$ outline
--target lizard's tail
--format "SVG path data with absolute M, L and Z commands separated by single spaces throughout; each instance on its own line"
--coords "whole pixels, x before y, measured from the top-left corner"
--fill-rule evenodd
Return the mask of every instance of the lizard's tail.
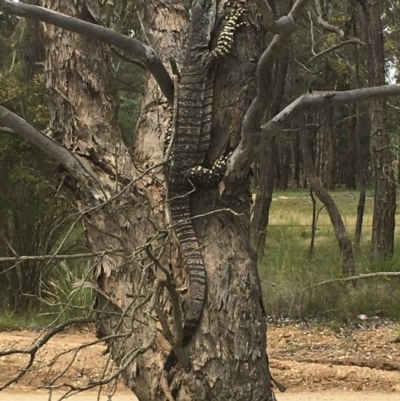
M 190 212 L 190 202 L 187 196 L 177 196 L 175 191 L 174 198 L 170 200 L 170 209 L 172 220 L 175 225 L 174 228 L 184 256 L 188 273 L 188 291 L 185 302 L 186 306 L 186 319 L 183 328 L 183 334 L 182 347 L 188 345 L 195 333 L 200 321 L 206 297 L 207 288 L 206 271 L 202 255 L 200 251 Z M 177 363 L 177 358 L 175 354 L 172 350 L 164 366 L 164 370 L 169 371 Z
M 183 328 L 183 338 L 182 345 L 180 346 L 185 347 L 190 342 L 194 335 L 198 325 L 199 321 L 199 320 L 194 321 L 190 321 L 186 320 L 184 325 Z M 164 371 L 169 372 L 178 362 L 178 358 L 175 353 L 174 350 L 171 350 L 167 358 L 163 368 Z M 190 365 L 187 367 L 190 368 Z

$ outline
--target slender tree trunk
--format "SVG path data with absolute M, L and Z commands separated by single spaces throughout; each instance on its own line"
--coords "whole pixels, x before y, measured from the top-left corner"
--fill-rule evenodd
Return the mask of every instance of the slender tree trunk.
M 342 254 L 342 273 L 344 277 L 354 275 L 355 270 L 353 256 L 352 245 L 348 235 L 340 213 L 333 199 L 328 192 L 323 186 L 317 175 L 317 171 L 313 161 L 308 138 L 306 121 L 304 113 L 301 113 L 298 117 L 299 136 L 300 140 L 300 146 L 302 153 L 304 170 L 312 189 L 318 198 L 323 204 L 327 208 L 339 247 Z M 291 82 L 296 82 L 298 75 L 297 68 L 292 58 L 290 65 L 291 73 L 293 77 Z
M 332 107 L 325 110 L 326 120 L 326 137 L 327 141 L 326 152 L 326 188 L 329 190 L 335 190 L 335 169 L 336 165 L 335 150 L 335 139 L 333 123 L 333 116 L 334 112 Z
M 355 114 L 354 121 L 355 130 L 354 128 L 356 151 L 356 155 L 359 190 L 359 198 L 357 208 L 357 215 L 354 240 L 354 246 L 356 253 L 360 253 L 360 247 L 362 230 L 364 213 L 365 209 L 366 192 L 365 164 L 363 161 L 361 143 L 361 133 L 363 130 L 361 129 L 360 106 L 357 102 L 354 107 Z M 354 88 L 360 88 L 360 56 L 358 46 L 353 46 L 355 67 L 353 78 Z M 354 37 L 359 37 L 358 32 L 357 25 L 356 22 L 353 26 L 353 31 Z
M 343 160 L 344 168 L 343 175 L 345 185 L 347 189 L 356 190 L 357 164 L 357 138 L 356 140 L 357 132 L 357 120 L 356 116 L 357 104 L 350 107 L 350 112 L 352 115 L 350 119 L 349 126 L 349 134 L 347 138 L 347 143 L 345 155 L 345 160 Z M 353 47 L 356 48 L 356 46 Z
M 254 213 L 252 223 L 252 229 L 254 241 L 257 251 L 259 257 L 263 255 L 265 246 L 270 207 L 272 202 L 272 197 L 274 185 L 274 177 L 276 176 L 274 158 L 272 154 L 275 147 L 274 140 L 271 140 L 259 157 L 259 167 L 260 171 L 259 186 L 254 207 Z M 275 115 L 279 112 L 283 94 L 284 94 L 288 62 L 288 56 L 286 52 L 286 55 L 280 58 L 275 65 L 274 73 L 275 91 L 274 102 L 271 107 L 270 115 Z
M 319 129 L 318 129 L 311 142 L 312 146 L 315 144 L 314 160 L 313 161 L 316 167 L 316 175 L 320 178 L 321 182 L 324 182 L 324 164 L 323 164 L 325 149 L 324 139 L 325 135 L 325 122 L 321 121 Z M 318 110 L 318 117 L 320 120 L 322 119 L 321 115 L 322 113 Z
M 316 174 L 316 170 L 311 156 L 310 147 L 308 141 L 304 114 L 299 117 L 299 125 L 300 145 L 302 150 L 303 160 L 305 171 L 311 187 L 319 199 L 324 205 L 327 208 L 339 247 L 342 253 L 342 272 L 343 276 L 349 276 L 354 275 L 355 270 L 353 258 L 352 246 L 340 213 L 333 199 L 326 190 Z
M 291 142 L 292 164 L 292 183 L 293 187 L 298 188 L 300 187 L 300 159 L 299 140 L 298 133 L 296 133 L 292 141 Z
M 276 136 L 270 140 L 271 145 L 271 149 L 270 156 L 272 160 L 274 175 L 273 174 L 274 182 L 274 186 L 275 188 L 279 188 L 281 180 L 282 175 L 281 156 L 281 145 L 282 144 L 278 143 Z
M 314 196 L 313 190 L 314 189 L 310 188 L 310 195 L 312 203 L 312 215 L 311 234 L 310 245 L 308 253 L 308 259 L 311 260 L 314 252 L 315 239 L 315 235 L 317 227 L 317 214 L 316 203 L 316 199 Z
M 259 181 L 259 185 L 254 207 L 252 223 L 252 229 L 254 241 L 256 247 L 258 258 L 262 257 L 264 253 L 269 219 L 269 213 L 272 201 L 274 183 L 273 176 L 274 166 L 272 162 L 271 151 L 271 141 L 269 141 L 267 147 L 266 145 L 263 151 L 263 157 L 261 157 L 258 163 L 261 177 Z
M 290 171 L 291 161 L 291 157 L 290 142 L 289 144 L 290 139 L 286 137 L 284 139 L 285 143 L 281 143 L 282 155 L 282 164 L 281 162 L 282 172 L 281 179 L 279 185 L 279 189 L 282 190 L 286 190 L 288 187 Z
M 375 190 L 374 201 L 373 224 L 370 254 L 372 261 L 392 255 L 394 248 L 394 237 L 396 202 L 396 188 L 392 166 L 393 157 L 391 153 L 386 123 L 387 112 L 385 100 L 370 101 L 369 113 L 371 121 L 370 152 L 371 151 Z M 385 64 L 383 30 L 381 18 L 382 12 L 381 1 L 369 0 L 364 3 L 365 27 L 368 33 L 368 56 L 369 86 L 385 85 Z
M 168 223 L 164 212 L 165 186 L 163 170 L 154 166 L 162 160 L 162 146 L 169 119 L 166 102 L 152 78 L 148 77 L 142 105 L 140 121 L 131 156 L 125 146 L 117 124 L 118 102 L 108 83 L 110 71 L 106 49 L 102 44 L 61 30 L 46 24 L 45 31 L 47 87 L 50 95 L 51 121 L 48 132 L 83 160 L 89 175 L 78 182 L 66 177 L 63 184 L 74 197 L 76 207 L 83 215 L 83 223 L 88 245 L 93 251 L 116 249 L 112 253 L 98 259 L 94 275 L 101 292 L 97 298 L 96 308 L 102 312 L 97 324 L 99 338 L 117 333 L 125 337 L 109 340 L 111 354 L 118 367 L 123 367 L 122 375 L 126 383 L 141 401 L 167 399 L 161 379 L 162 368 L 171 347 L 157 331 L 155 304 L 163 305 L 164 313 L 171 317 L 170 297 L 156 279 L 166 280 L 164 273 L 154 265 L 154 258 L 173 275 L 175 288 L 185 288 L 186 278 L 177 244 L 166 237 Z M 168 386 L 178 400 L 240 400 L 247 399 L 267 401 L 272 399 L 266 347 L 266 317 L 263 304 L 255 254 L 251 246 L 249 209 L 250 201 L 248 187 L 241 185 L 236 197 L 220 200 L 217 191 L 198 192 L 193 200 L 193 215 L 211 213 L 194 221 L 207 268 L 208 299 L 196 337 L 185 350 L 191 360 L 193 369 L 186 374 L 178 364 L 172 381 Z M 246 30 L 239 33 L 233 54 L 218 70 L 216 88 L 215 129 L 226 145 L 230 132 L 237 134 L 243 113 L 254 95 L 254 84 L 247 80 L 255 74 L 255 63 L 261 52 L 263 32 L 259 30 L 255 11 L 250 9 L 246 16 L 251 22 Z M 137 5 L 152 45 L 167 64 L 167 58 L 173 56 L 180 63 L 189 15 L 180 1 L 158 0 Z M 41 0 L 44 6 L 94 22 L 95 2 L 87 0 Z M 214 211 L 223 208 L 234 208 L 237 214 Z M 220 12 L 226 2 L 219 4 Z
M 360 111 L 358 103 L 356 106 L 356 139 L 357 161 L 358 174 L 359 190 L 359 198 L 357 206 L 357 215 L 354 240 L 354 245 L 356 252 L 360 252 L 360 246 L 364 213 L 365 209 L 366 195 L 366 186 L 365 179 L 364 164 L 362 160 L 362 156 L 360 138 L 361 134 L 360 129 Z

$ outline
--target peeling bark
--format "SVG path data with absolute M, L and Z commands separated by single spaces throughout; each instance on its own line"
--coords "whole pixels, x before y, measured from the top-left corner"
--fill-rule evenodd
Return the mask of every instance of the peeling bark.
M 97 323 L 98 336 L 102 337 L 117 333 L 125 336 L 109 341 L 111 353 L 127 384 L 140 400 L 166 400 L 161 384 L 162 367 L 171 347 L 157 330 L 155 305 L 162 307 L 173 332 L 170 297 L 157 280 L 166 278 L 160 268 L 156 268 L 143 247 L 152 242 L 148 249 L 158 260 L 159 266 L 169 271 L 177 288 L 185 288 L 187 272 L 183 271 L 179 249 L 173 237 L 165 238 L 168 221 L 164 214 L 165 184 L 161 167 L 140 174 L 161 162 L 164 134 L 170 118 L 166 101 L 152 76 L 147 77 L 140 118 L 131 156 L 125 146 L 116 123 L 118 104 L 108 84 L 109 68 L 107 52 L 102 44 L 45 24 L 47 86 L 50 96 L 51 122 L 48 133 L 86 163 L 95 174 L 99 187 L 95 188 L 86 180 L 68 177 L 65 181 L 76 200 L 76 207 L 84 213 L 84 227 L 89 247 L 94 251 L 118 247 L 122 251 L 100 257 L 94 273 L 100 290 L 95 307 L 103 312 Z M 194 220 L 195 226 L 203 251 L 208 277 L 208 299 L 197 335 L 186 350 L 194 367 L 188 374 L 178 365 L 169 386 L 178 400 L 271 400 L 271 388 L 266 350 L 266 320 L 255 256 L 250 237 L 250 195 L 247 182 L 229 199 L 220 199 L 217 191 L 198 192 L 193 200 L 194 215 L 211 214 Z M 222 152 L 230 139 L 238 136 L 242 115 L 254 94 L 254 85 L 251 81 L 261 49 L 262 38 L 255 11 L 250 8 L 245 18 L 252 22 L 247 29 L 240 32 L 233 53 L 218 69 L 213 130 L 219 139 L 213 141 L 216 154 Z M 187 11 L 180 1 L 158 1 L 138 3 L 138 10 L 144 22 L 147 36 L 167 66 L 167 58 L 173 56 L 180 64 L 188 19 Z M 42 5 L 79 18 L 85 18 L 85 0 L 72 1 L 42 0 Z M 220 13 L 227 2 L 220 2 Z M 251 49 L 247 43 L 255 43 Z

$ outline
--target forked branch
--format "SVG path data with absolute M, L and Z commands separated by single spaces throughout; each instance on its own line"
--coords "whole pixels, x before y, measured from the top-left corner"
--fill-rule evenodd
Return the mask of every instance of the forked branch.
M 4 384 L 0 386 L 0 391 L 6 388 L 20 379 L 27 373 L 32 366 L 36 355 L 39 350 L 52 338 L 58 333 L 62 332 L 67 328 L 72 325 L 79 324 L 87 324 L 96 322 L 94 318 L 72 318 L 51 329 L 41 338 L 34 343 L 31 347 L 22 349 L 15 349 L 5 350 L 0 352 L 0 357 L 16 354 L 25 354 L 30 356 L 29 360 L 23 369 L 20 369 L 18 374 L 14 377 Z

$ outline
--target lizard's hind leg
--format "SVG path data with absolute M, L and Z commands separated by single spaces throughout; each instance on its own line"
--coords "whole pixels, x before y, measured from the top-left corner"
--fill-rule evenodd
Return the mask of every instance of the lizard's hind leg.
M 227 21 L 218 39 L 217 44 L 215 48 L 211 53 L 212 58 L 216 58 L 215 59 L 224 57 L 229 54 L 233 46 L 234 40 L 234 35 L 236 30 L 241 26 L 245 25 L 245 22 L 238 22 L 245 9 L 241 8 L 236 10 L 229 16 Z
M 194 167 L 186 173 L 185 178 L 191 182 L 196 188 L 217 188 L 223 177 L 225 173 L 227 167 L 227 163 L 230 155 L 224 155 L 215 161 L 214 165 L 210 168 L 199 166 Z

